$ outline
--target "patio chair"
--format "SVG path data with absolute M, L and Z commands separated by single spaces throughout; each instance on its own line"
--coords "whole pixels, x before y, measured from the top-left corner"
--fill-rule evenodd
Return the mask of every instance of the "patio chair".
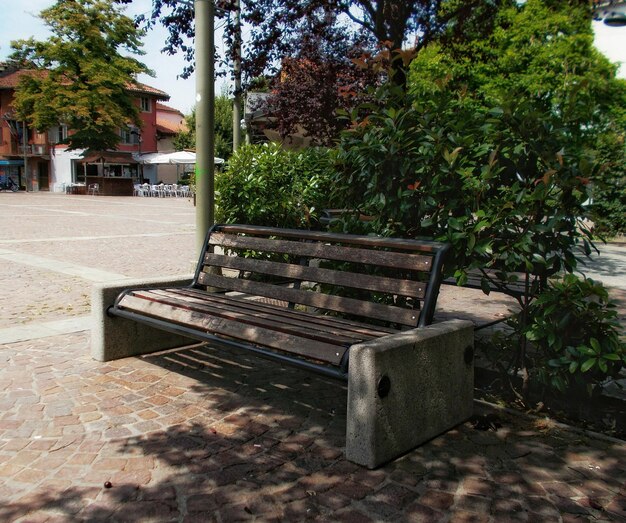
M 99 184 L 97 183 L 93 183 L 95 184 L 89 184 L 87 193 L 95 196 L 96 193 L 100 194 L 99 188 Z

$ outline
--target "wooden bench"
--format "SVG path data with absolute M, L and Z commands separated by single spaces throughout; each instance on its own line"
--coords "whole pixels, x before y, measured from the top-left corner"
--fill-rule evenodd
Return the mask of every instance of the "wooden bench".
M 233 346 L 282 363 L 286 363 L 348 382 L 346 436 L 346 456 L 350 460 L 373 469 L 468 419 L 473 411 L 473 323 L 456 319 L 432 325 L 448 245 L 436 242 L 241 225 L 216 225 L 209 231 L 192 284 L 137 282 L 134 287 L 119 281 L 95 288 L 93 301 L 94 327 L 92 338 L 92 357 L 102 361 L 178 347 L 190 338 L 221 346 Z
M 433 242 L 238 225 L 215 225 L 209 233 L 191 287 L 180 288 L 130 289 L 121 294 L 108 313 L 199 340 L 218 341 L 252 351 L 262 356 L 303 367 L 334 378 L 347 379 L 350 345 L 389 335 L 406 328 L 422 327 L 432 323 L 441 277 L 441 268 L 449 245 Z M 244 252 L 255 257 L 243 257 Z M 215 274 L 216 267 L 223 274 Z

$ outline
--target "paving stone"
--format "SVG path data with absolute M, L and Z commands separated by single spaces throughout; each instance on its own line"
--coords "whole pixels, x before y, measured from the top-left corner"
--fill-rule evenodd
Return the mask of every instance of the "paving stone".
M 428 506 L 422 505 L 419 503 L 413 503 L 404 511 L 404 516 L 408 522 L 421 523 L 434 523 L 447 521 L 447 516 L 445 512 L 440 512 Z
M 451 507 L 455 500 L 454 496 L 447 492 L 432 490 L 427 490 L 419 496 L 419 503 L 424 506 L 440 511 L 445 511 Z

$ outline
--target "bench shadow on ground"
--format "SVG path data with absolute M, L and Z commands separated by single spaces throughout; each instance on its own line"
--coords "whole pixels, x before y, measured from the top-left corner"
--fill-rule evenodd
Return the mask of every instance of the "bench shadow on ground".
M 469 422 L 373 472 L 348 462 L 342 457 L 345 440 L 346 385 L 237 353 L 200 345 L 142 358 L 147 362 L 194 381 L 188 403 L 208 406 L 205 413 L 189 421 L 146 434 L 110 442 L 120 455 L 152 456 L 158 466 L 150 481 L 142 480 L 141 473 L 118 472 L 101 478 L 112 483 L 111 488 L 98 487 L 52 490 L 0 508 L 0 519 L 11 521 L 29 513 L 60 515 L 72 521 L 214 521 L 267 520 L 299 521 L 317 518 L 321 520 L 397 521 L 402 520 L 435 521 L 462 512 L 510 518 L 512 513 L 528 511 L 532 517 L 558 519 L 560 513 L 583 517 L 601 516 L 619 493 L 624 461 L 617 457 L 597 471 L 588 464 L 605 457 L 609 444 L 590 447 L 580 435 L 534 427 L 527 421 L 498 413 L 490 427 L 478 427 Z M 569 453 L 585 455 L 581 463 L 566 462 Z

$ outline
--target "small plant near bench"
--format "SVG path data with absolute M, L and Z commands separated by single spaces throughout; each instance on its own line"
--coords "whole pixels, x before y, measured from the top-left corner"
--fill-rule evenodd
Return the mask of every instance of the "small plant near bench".
M 497 330 L 491 337 L 476 339 L 476 353 L 486 360 L 477 370 L 477 397 L 527 410 L 546 413 L 562 421 L 620 437 L 626 433 L 622 401 L 601 394 L 609 380 L 617 379 L 626 362 L 626 346 L 614 303 L 601 283 L 571 274 L 567 274 L 561 278 L 550 280 L 547 287 L 529 306 L 525 323 L 521 315 L 511 318 L 505 327 Z M 527 388 L 518 369 L 522 367 L 515 359 L 520 353 L 513 349 L 523 342 L 527 343 L 525 367 L 528 371 Z M 616 380 L 612 386 L 620 386 Z
M 532 343 L 534 351 L 529 356 L 533 361 L 534 373 L 539 383 L 563 393 L 581 387 L 591 395 L 598 390 L 600 385 L 608 378 L 616 378 L 626 361 L 626 343 L 621 340 L 615 307 L 603 285 L 590 279 L 581 279 L 571 273 L 560 280 L 551 281 L 548 288 L 529 306 L 527 325 L 517 330 Z

